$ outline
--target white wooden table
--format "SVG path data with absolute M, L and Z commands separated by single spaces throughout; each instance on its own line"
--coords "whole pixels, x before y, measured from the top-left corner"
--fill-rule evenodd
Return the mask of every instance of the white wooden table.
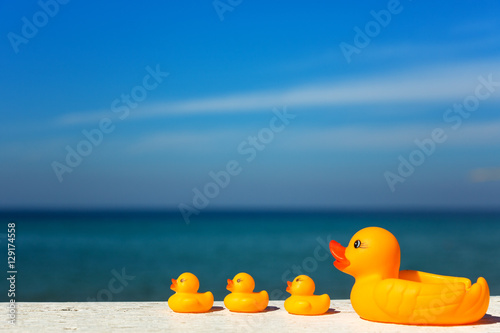
M 3 314 L 0 329 L 15 332 L 67 331 L 108 332 L 119 331 L 142 332 L 271 332 L 321 332 L 327 330 L 333 332 L 354 332 L 358 333 L 371 332 L 430 332 L 434 333 L 445 332 L 500 332 L 500 296 L 491 297 L 490 305 L 486 316 L 474 325 L 447 327 L 433 327 L 398 325 L 369 322 L 359 318 L 352 308 L 349 300 L 332 300 L 331 309 L 327 314 L 320 316 L 298 316 L 288 314 L 283 306 L 283 301 L 271 301 L 267 312 L 251 314 L 233 313 L 223 307 L 223 302 L 215 302 L 212 312 L 201 314 L 181 314 L 172 312 L 166 302 L 91 302 L 57 303 L 17 303 L 17 312 L 16 325 L 7 324 L 7 303 L 2 303 Z

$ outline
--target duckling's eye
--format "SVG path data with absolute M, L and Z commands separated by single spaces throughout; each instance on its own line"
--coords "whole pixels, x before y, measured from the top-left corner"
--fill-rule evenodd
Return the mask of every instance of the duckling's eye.
M 237 279 L 237 282 L 240 283 L 241 281 L 241 279 Z
M 180 281 L 181 283 L 185 281 L 185 279 L 181 279 Z
M 294 281 L 299 282 L 300 280 L 300 278 L 298 278 Z
M 357 248 L 359 248 L 361 245 L 361 241 L 360 240 L 356 240 L 354 243 L 354 247 Z

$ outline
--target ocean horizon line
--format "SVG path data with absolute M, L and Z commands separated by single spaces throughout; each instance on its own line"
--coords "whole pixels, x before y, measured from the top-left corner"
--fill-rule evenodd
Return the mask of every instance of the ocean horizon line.
M 460 214 L 500 215 L 500 208 L 487 207 L 489 208 L 467 207 L 454 208 L 448 207 L 379 207 L 375 208 L 371 207 L 349 208 L 288 208 L 277 207 L 273 208 L 219 208 L 205 209 L 201 213 L 195 217 L 210 216 L 217 216 L 226 215 L 231 216 L 240 215 L 254 216 L 265 215 L 269 216 L 312 215 L 350 215 L 354 216 L 359 215 L 426 215 L 430 214 L 437 215 L 462 215 Z M 56 215 L 71 215 L 75 214 L 90 215 L 122 216 L 127 215 L 133 216 L 140 215 L 150 215 L 181 216 L 179 210 L 171 208 L 127 208 L 105 207 L 81 208 L 60 208 L 48 207 L 44 208 L 34 207 L 19 208 L 4 208 L 0 209 L 0 217 L 35 215 L 39 216 Z

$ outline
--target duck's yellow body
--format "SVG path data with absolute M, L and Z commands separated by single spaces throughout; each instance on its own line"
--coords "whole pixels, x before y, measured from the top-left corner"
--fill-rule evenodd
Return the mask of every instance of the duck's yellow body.
M 338 269 L 355 277 L 356 281 L 351 292 L 351 302 L 354 309 L 361 318 L 373 321 L 403 324 L 430 325 L 455 325 L 473 323 L 482 318 L 486 312 L 489 304 L 489 289 L 485 279 L 481 277 L 472 285 L 470 279 L 438 275 L 416 271 L 399 271 L 400 261 L 400 249 L 396 238 L 389 232 L 383 228 L 369 227 L 361 230 L 353 236 L 347 248 L 343 248 L 340 244 L 334 241 L 330 242 L 330 248 L 336 260 L 334 264 Z
M 263 291 L 256 293 L 232 293 L 226 296 L 224 300 L 224 304 L 230 311 L 237 312 L 248 312 L 250 313 L 263 311 L 267 306 L 269 301 L 269 297 L 267 291 Z
M 177 292 L 168 299 L 168 305 L 174 312 L 187 313 L 200 313 L 207 312 L 213 307 L 214 299 L 212 292 L 199 293 L 197 292 L 199 288 L 199 282 L 196 276 L 190 273 L 182 273 L 177 280 L 172 279 L 171 289 Z
M 321 295 L 301 296 L 295 296 L 293 295 L 286 299 L 284 305 L 285 308 L 289 313 L 299 315 L 320 315 L 325 313 L 328 311 L 330 304 L 330 297 L 326 294 Z
M 245 312 L 250 313 L 261 312 L 267 307 L 269 300 L 268 293 L 264 290 L 260 292 L 253 292 L 255 285 L 254 279 L 248 273 L 240 273 L 235 276 L 233 280 L 228 279 L 227 290 L 233 291 L 225 297 L 224 304 L 231 312 Z
M 330 298 L 328 294 L 318 295 L 314 295 L 315 284 L 311 278 L 305 275 L 300 275 L 295 278 L 293 282 L 288 282 L 287 292 L 288 292 L 292 295 L 285 300 L 284 306 L 288 313 L 298 315 L 320 315 L 325 313 L 328 311 L 330 304 Z

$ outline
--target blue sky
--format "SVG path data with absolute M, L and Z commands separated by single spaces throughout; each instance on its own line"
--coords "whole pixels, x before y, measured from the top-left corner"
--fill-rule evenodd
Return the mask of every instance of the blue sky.
M 1 174 L 0 208 L 152 208 L 177 209 L 181 203 L 198 211 L 211 208 L 301 208 L 308 209 L 381 208 L 497 208 L 500 191 L 500 23 L 498 2 L 371 1 L 360 3 L 322 1 L 274 3 L 266 1 L 200 1 L 129 3 L 58 1 L 1 2 L 0 7 L 0 79 L 2 106 L 0 126 Z M 209 174 L 225 170 L 230 160 L 238 163 L 239 171 L 218 185 Z M 445 139 L 421 149 L 414 141 L 429 142 L 435 129 L 441 129 Z M 69 150 L 87 154 L 71 167 L 66 160 Z M 340 46 L 348 44 L 358 50 L 346 57 Z M 287 110 L 288 123 L 273 119 Z M 453 106 L 466 103 L 469 111 L 458 112 Z M 196 188 L 206 197 L 196 205 Z M 83 132 L 95 134 L 93 145 Z M 270 123 L 280 125 L 278 132 L 270 128 Z M 249 136 L 258 140 L 254 147 Z

